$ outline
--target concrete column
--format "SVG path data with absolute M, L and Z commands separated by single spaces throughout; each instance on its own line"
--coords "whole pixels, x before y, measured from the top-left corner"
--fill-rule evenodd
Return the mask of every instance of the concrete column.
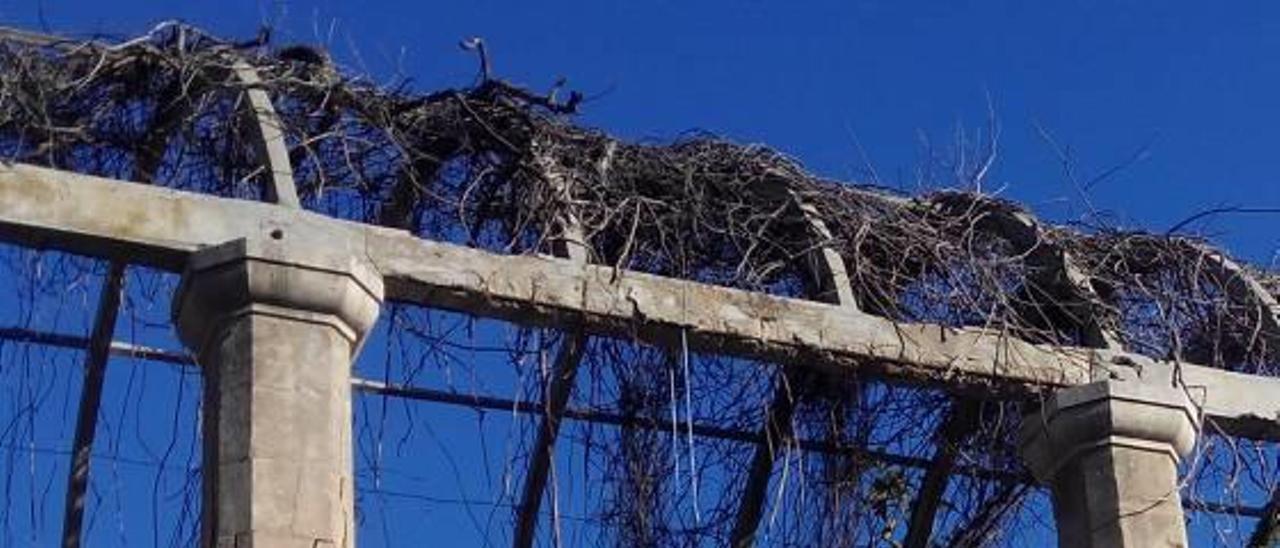
M 1179 547 L 1188 546 L 1177 475 L 1178 460 L 1192 451 L 1199 428 L 1198 413 L 1184 391 L 1167 382 L 1134 379 L 1126 381 L 1108 380 L 1061 390 L 1047 400 L 1040 412 L 1027 417 L 1022 424 L 1020 442 L 1025 462 L 1037 480 L 1051 487 L 1060 547 Z
M 174 317 L 180 339 L 197 354 L 204 371 L 205 390 L 202 423 L 204 438 L 204 484 L 201 546 L 231 547 L 354 547 L 354 500 L 350 384 L 350 367 L 364 337 L 378 315 L 383 292 L 381 276 L 344 249 L 330 251 L 301 234 L 294 238 L 278 229 L 259 239 L 238 240 L 197 252 L 190 260 L 175 300 Z

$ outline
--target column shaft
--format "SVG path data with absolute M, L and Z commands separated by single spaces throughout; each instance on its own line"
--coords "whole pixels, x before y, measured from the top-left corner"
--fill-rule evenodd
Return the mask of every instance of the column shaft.
M 1083 454 L 1075 462 L 1061 470 L 1052 485 L 1055 513 L 1061 546 L 1186 546 L 1187 542 L 1180 496 L 1178 490 L 1176 463 L 1167 453 L 1107 445 Z
M 1199 426 L 1198 414 L 1183 390 L 1169 383 L 1131 380 L 1100 382 L 1061 390 L 1050 398 L 1039 413 L 1026 417 L 1022 429 L 1022 454 L 1034 476 L 1051 488 L 1060 547 L 1105 547 L 1188 546 L 1177 475 L 1178 459 L 1192 449 Z
M 354 546 L 354 494 L 352 456 L 350 367 L 363 335 L 375 320 L 381 295 L 381 280 L 349 258 L 287 246 L 287 241 L 240 241 L 199 252 L 187 268 L 175 310 L 176 323 L 185 344 L 196 350 L 205 373 L 204 428 L 204 481 L 202 545 L 219 548 Z

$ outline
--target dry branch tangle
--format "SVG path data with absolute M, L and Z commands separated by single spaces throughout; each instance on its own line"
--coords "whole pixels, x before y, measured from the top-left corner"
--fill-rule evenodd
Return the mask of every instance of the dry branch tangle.
M 578 106 L 489 78 L 474 86 L 425 94 L 404 88 L 380 88 L 337 69 L 323 52 L 307 47 L 268 48 L 263 42 L 231 43 L 181 25 L 168 24 L 126 44 L 81 43 L 11 32 L 0 44 L 0 85 L 10 98 L 0 102 L 0 141 L 10 142 L 13 159 L 121 177 L 132 163 L 165 157 L 183 188 L 225 195 L 244 195 L 239 182 L 262 174 L 249 150 L 262 147 L 262 127 L 274 135 L 267 156 L 296 174 L 297 192 L 307 206 L 362 221 L 407 228 L 430 239 L 458 241 L 516 253 L 542 252 L 560 236 L 559 222 L 575 214 L 589 255 L 603 265 L 754 290 L 799 295 L 796 281 L 811 275 L 802 258 L 815 252 L 810 226 L 819 222 L 831 233 L 819 250 L 827 262 L 844 260 L 852 292 L 864 307 L 896 320 L 987 326 L 1039 342 L 1101 346 L 1081 338 L 1114 338 L 1154 358 L 1171 359 L 1180 353 L 1174 330 L 1202 352 L 1218 352 L 1209 365 L 1267 373 L 1277 361 L 1257 340 L 1277 329 L 1238 313 L 1242 305 L 1193 305 L 1217 310 L 1174 310 L 1171 316 L 1148 321 L 1169 280 L 1181 280 L 1184 303 L 1223 299 L 1192 286 L 1207 253 L 1176 238 L 1109 232 L 1093 234 L 1045 227 L 1016 205 L 986 196 L 941 191 L 915 200 L 821 179 L 768 147 L 736 145 L 703 135 L 667 144 L 624 143 L 564 118 Z M 139 132 L 132 117 L 164 119 L 158 126 L 181 135 L 161 151 L 138 150 Z M 242 108 L 246 90 L 250 100 L 275 99 L 274 115 L 265 125 L 226 123 L 228 109 Z M 547 161 L 558 167 L 558 178 L 577 181 L 572 201 L 544 172 Z M 1075 268 L 1044 268 L 1055 256 L 1069 257 Z M 1036 285 L 1066 302 L 1036 302 Z M 236 78 L 232 67 L 252 69 L 251 84 Z M 1036 277 L 1046 270 L 1063 270 L 1066 281 Z M 1141 261 L 1154 250 L 1163 274 Z M 806 206 L 803 215 L 787 205 L 794 195 Z M 609 158 L 609 177 L 600 176 L 598 162 Z M 336 192 L 341 200 L 320 205 Z
M 875 444 L 857 431 L 909 433 L 949 391 L 980 399 L 1025 397 L 1103 376 L 1173 376 L 1173 367 L 1142 356 L 1268 375 L 1279 373 L 1275 298 L 1268 298 L 1265 278 L 1199 242 L 1179 237 L 1049 226 L 1011 202 L 974 193 L 942 191 L 912 198 L 816 177 L 773 149 L 697 135 L 669 142 L 627 143 L 569 119 L 579 102 L 514 86 L 487 74 L 476 85 L 424 94 L 405 86 L 380 87 L 336 67 L 324 52 L 307 46 L 274 47 L 262 39 L 235 44 L 168 22 L 126 44 L 68 41 L 16 32 L 0 38 L 0 142 L 14 161 L 126 179 L 137 165 L 166 174 L 164 182 L 193 193 L 137 193 L 131 186 L 21 167 L 0 177 L 0 223 L 7 239 L 177 268 L 196 247 L 270 231 L 370 257 L 400 299 L 538 326 L 672 345 L 686 333 L 693 348 L 837 373 L 796 400 L 797 428 L 836 444 Z M 1280 440 L 1274 380 L 1185 364 L 1180 378 L 1228 434 Z M 1011 474 L 1020 470 L 1002 421 L 987 421 L 971 454 L 983 466 Z M 300 204 L 330 217 L 214 198 L 258 196 L 264 179 L 293 173 Z M 853 486 L 853 515 L 835 507 L 792 514 L 797 523 L 868 524 L 856 498 L 876 495 Z M 848 412 L 862 385 L 890 391 L 889 414 Z M 759 371 L 750 365 L 719 371 L 702 363 L 700 378 L 746 386 Z M 835 286 L 843 302 L 858 301 L 865 313 L 808 301 L 830 298 L 807 287 L 816 281 Z M 536 256 L 566 249 L 605 266 L 593 268 Z M 1025 402 L 990 402 L 1013 416 L 1026 411 Z M 981 502 L 977 497 L 946 495 L 948 508 Z M 886 386 L 850 372 L 874 374 L 908 385 Z M 714 418 L 722 425 L 743 417 L 730 410 Z M 587 363 L 611 356 L 589 347 Z M 278 166 L 264 174 L 264 158 Z M 831 417 L 818 416 L 833 401 Z

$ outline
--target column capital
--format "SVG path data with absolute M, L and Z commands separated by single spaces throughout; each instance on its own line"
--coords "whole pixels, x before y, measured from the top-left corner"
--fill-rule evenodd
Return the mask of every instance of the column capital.
M 347 249 L 328 249 L 311 242 L 293 241 L 278 228 L 262 238 L 242 238 L 195 252 L 189 260 L 174 299 L 173 317 L 180 339 L 192 351 L 203 352 L 229 321 L 246 314 L 264 314 L 329 325 L 350 341 L 354 352 L 376 320 L 383 297 L 383 279 L 374 268 Z
M 1059 390 L 1050 396 L 1039 411 L 1027 416 L 1022 423 L 1019 434 L 1019 444 L 1025 464 L 1039 482 L 1050 483 L 1060 470 L 1084 453 L 1105 446 L 1123 447 L 1166 454 L 1175 464 L 1193 449 L 1200 427 L 1200 414 L 1184 389 L 1167 382 L 1143 379 L 1128 380 L 1106 380 Z

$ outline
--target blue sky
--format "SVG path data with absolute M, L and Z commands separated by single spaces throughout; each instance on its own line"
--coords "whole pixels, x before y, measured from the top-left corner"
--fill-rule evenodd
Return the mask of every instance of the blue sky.
M 137 34 L 163 19 L 182 19 L 226 36 L 250 36 L 264 23 L 277 28 L 276 42 L 325 43 L 346 67 L 386 82 L 401 74 L 423 89 L 469 84 L 475 76 L 475 59 L 457 48 L 459 39 L 480 35 L 488 42 L 497 75 L 542 89 L 561 76 L 589 97 L 581 121 L 635 139 L 670 139 L 695 128 L 776 147 L 823 175 L 914 190 L 924 142 L 945 150 L 959 126 L 972 132 L 985 126 L 989 97 L 1001 127 L 999 160 L 984 189 L 1027 203 L 1046 217 L 1062 222 L 1080 221 L 1163 231 L 1199 210 L 1216 207 L 1280 208 L 1280 62 L 1280 3 L 1240 2 L 1225 10 L 1203 2 L 943 2 L 811 2 L 806 4 L 756 1 L 656 2 L 427 2 L 249 1 L 187 2 L 0 0 L 0 23 L 62 33 Z M 1246 260 L 1275 265 L 1280 244 L 1280 215 L 1243 214 L 1214 217 L 1192 226 Z M 1127 167 L 1083 190 L 1064 176 L 1063 163 L 1046 135 L 1071 156 L 1075 176 L 1082 185 L 1121 163 Z M 463 539 L 475 531 L 450 531 L 442 538 Z M 458 520 L 459 529 L 474 529 L 475 520 Z M 473 420 L 456 435 L 475 435 Z M 374 529 L 364 538 L 387 540 Z

